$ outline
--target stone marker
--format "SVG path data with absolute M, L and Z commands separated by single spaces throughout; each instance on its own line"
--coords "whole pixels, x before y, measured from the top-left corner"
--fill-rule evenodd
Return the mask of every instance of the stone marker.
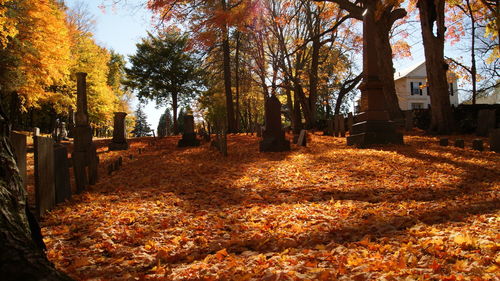
M 341 137 L 345 137 L 346 136 L 345 123 L 345 119 L 343 115 L 339 115 L 338 117 L 339 121 L 338 120 L 339 124 L 339 132 Z
M 92 142 L 89 150 L 87 154 L 88 172 L 89 185 L 94 185 L 97 183 L 98 179 L 98 170 L 99 158 L 97 155 L 97 148 L 95 144 L 93 143 Z
M 92 133 L 88 118 L 87 102 L 86 79 L 87 74 L 81 72 L 77 74 L 77 111 L 75 115 L 74 142 L 74 151 L 72 155 L 74 174 L 77 192 L 78 193 L 82 192 L 89 183 L 89 174 L 91 174 L 89 167 L 90 159 L 94 158 L 93 156 L 89 157 L 89 154 L 94 153 L 91 149 L 92 139 Z
M 191 115 L 185 115 L 184 118 L 184 131 L 182 137 L 182 138 L 178 143 L 178 147 L 183 147 L 198 146 L 200 145 L 200 141 L 196 138 L 196 134 L 194 131 L 194 117 Z
M 285 138 L 285 133 L 281 125 L 281 104 L 274 94 L 265 102 L 265 122 L 266 126 L 263 135 L 263 140 L 259 144 L 259 150 L 262 152 L 271 152 L 290 151 L 290 141 Z
M 464 148 L 465 146 L 465 144 L 463 139 L 456 139 L 454 145 L 455 147 Z
M 71 189 L 69 169 L 69 165 L 67 148 L 61 144 L 54 144 L 54 173 L 55 195 L 55 202 L 59 203 L 63 202 L 71 197 Z
M 327 122 L 327 126 L 326 135 L 331 136 L 335 135 L 334 134 L 334 120 L 330 119 L 328 119 Z
M 334 115 L 334 127 L 333 136 L 338 137 L 340 136 L 340 124 L 339 115 L 337 114 L 338 115 Z
M 349 112 L 348 115 L 347 121 L 348 129 L 348 130 L 351 135 L 353 125 L 354 123 L 354 118 L 353 113 Z
M 364 1 L 364 5 L 363 28 L 363 80 L 359 87 L 361 91 L 360 107 L 361 112 L 356 118 L 357 123 L 353 125 L 353 130 L 347 138 L 347 145 L 353 145 L 362 148 L 377 144 L 403 144 L 403 135 L 397 132 L 393 121 L 390 121 L 390 117 L 387 109 L 387 103 L 384 96 L 383 84 L 380 77 L 380 73 L 376 43 L 377 37 L 375 30 L 377 27 L 376 16 L 378 1 Z
M 481 139 L 474 139 L 472 143 L 472 147 L 474 150 L 483 151 L 484 149 L 483 144 L 483 140 Z
M 118 164 L 120 168 L 123 164 L 123 158 L 120 156 L 117 161 L 118 161 Z
M 114 170 L 114 164 L 112 163 L 107 166 L 108 174 L 109 175 L 111 175 Z
M 307 131 L 305 130 L 301 130 L 298 138 L 297 145 L 302 146 L 304 146 L 305 147 L 307 143 Z
M 448 146 L 448 138 L 441 138 L 439 142 L 440 146 Z
M 45 212 L 51 209 L 55 206 L 55 193 L 54 170 L 54 142 L 52 138 L 36 136 L 34 138 L 35 184 L 35 189 L 36 211 L 39 217 L 43 216 Z
M 110 151 L 121 150 L 126 150 L 130 147 L 129 146 L 126 139 L 125 116 L 126 118 L 127 113 L 123 112 L 115 112 L 114 115 L 114 119 L 113 138 L 110 144 L 109 145 L 109 149 Z
M 479 109 L 477 120 L 476 136 L 488 136 L 488 134 L 489 130 L 494 129 L 496 124 L 496 114 L 495 110 L 484 109 L 480 110 Z
M 26 142 L 27 144 L 27 139 L 26 135 L 20 134 L 15 132 L 11 132 L 10 138 L 19 173 L 21 177 L 23 182 L 23 186 L 26 187 L 27 163 L 26 157 L 27 155 L 27 149 Z
M 413 128 L 413 111 L 409 110 L 405 111 L 404 110 L 405 120 L 405 130 L 407 131 L 411 131 Z
M 33 130 L 33 136 L 39 136 L 40 134 L 40 129 L 38 127 L 34 127 Z
M 500 128 L 498 129 L 494 129 L 490 130 L 489 142 L 490 144 L 490 150 L 496 152 L 496 153 L 500 153 Z
M 64 122 L 60 122 L 59 133 L 58 139 L 61 140 L 68 140 L 68 132 L 66 127 L 66 123 Z

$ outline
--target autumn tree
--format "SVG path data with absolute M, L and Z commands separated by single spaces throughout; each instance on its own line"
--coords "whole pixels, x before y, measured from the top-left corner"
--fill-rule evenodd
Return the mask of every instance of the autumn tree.
M 177 116 L 179 98 L 185 103 L 195 94 L 202 85 L 202 80 L 201 71 L 198 67 L 198 61 L 192 52 L 188 52 L 187 36 L 173 31 L 171 32 L 162 32 L 156 36 L 149 34 L 147 38 L 142 39 L 141 43 L 137 44 L 137 50 L 135 55 L 130 56 L 131 67 L 126 69 L 127 78 L 126 85 L 131 89 L 137 91 L 138 98 L 155 100 L 157 104 L 162 104 L 170 100 L 173 113 L 174 134 L 178 134 Z
M 400 7 L 403 1 L 395 0 L 390 1 L 374 0 L 362 0 L 358 1 L 340 0 L 313 0 L 322 2 L 326 1 L 338 4 L 340 8 L 347 11 L 350 17 L 363 21 L 363 14 L 366 8 L 375 11 L 375 24 L 374 32 L 377 34 L 373 37 L 376 38 L 375 43 L 377 50 L 379 73 L 380 79 L 383 85 L 385 99 L 391 119 L 402 119 L 402 113 L 398 101 L 395 89 L 394 78 L 393 53 L 390 40 L 390 33 L 396 21 L 405 17 L 407 13 L 404 9 Z
M 454 125 L 449 96 L 447 77 L 448 65 L 444 58 L 444 48 L 446 27 L 445 26 L 445 0 L 440 0 L 430 1 L 420 0 L 416 3 L 419 11 L 426 64 L 428 87 L 430 91 L 431 109 L 431 121 L 430 130 L 442 134 L 452 132 Z

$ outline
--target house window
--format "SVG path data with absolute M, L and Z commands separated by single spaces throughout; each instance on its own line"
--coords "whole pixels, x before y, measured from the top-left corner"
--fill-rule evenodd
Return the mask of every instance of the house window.
M 420 82 L 419 81 L 417 85 L 417 82 L 410 82 L 410 94 L 413 95 L 422 95 L 422 91 L 421 87 L 422 83 Z
M 453 83 L 449 83 L 449 92 L 452 97 L 454 94 L 454 90 Z
M 413 110 L 418 109 L 422 109 L 424 108 L 424 104 L 422 103 L 411 103 L 411 109 Z

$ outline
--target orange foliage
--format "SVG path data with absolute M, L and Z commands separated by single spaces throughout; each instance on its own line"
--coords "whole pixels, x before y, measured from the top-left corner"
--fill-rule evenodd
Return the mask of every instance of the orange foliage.
M 229 157 L 224 158 L 206 145 L 195 148 L 180 149 L 176 147 L 177 137 L 162 139 L 149 146 L 150 138 L 137 140 L 128 152 L 106 152 L 100 149 L 104 165 L 119 155 L 136 154 L 134 160 L 124 156 L 123 168 L 110 176 L 104 176 L 96 186 L 56 208 L 42 222 L 49 259 L 75 279 L 200 280 L 335 280 L 339 278 L 349 280 L 496 280 L 500 261 L 498 254 L 500 155 L 493 153 L 438 146 L 436 138 L 413 135 L 405 137 L 405 145 L 362 150 L 346 147 L 344 139 L 312 135 L 307 147 L 294 147 L 290 153 L 258 153 L 258 139 L 251 136 L 228 136 Z M 135 153 L 140 146 L 146 149 L 141 156 Z

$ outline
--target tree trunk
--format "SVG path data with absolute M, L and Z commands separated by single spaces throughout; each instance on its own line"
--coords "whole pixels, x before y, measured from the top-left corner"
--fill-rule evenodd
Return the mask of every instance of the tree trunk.
M 1 280 L 73 280 L 53 267 L 53 266 L 47 259 L 42 249 L 43 245 L 39 227 L 34 219 L 29 213 L 27 206 L 27 196 L 22 184 L 18 169 L 15 162 L 9 139 L 10 129 L 5 115 L 0 107 L 0 211 L 0 264 Z
M 225 25 L 222 31 L 223 36 L 222 41 L 223 61 L 224 81 L 226 101 L 227 128 L 227 133 L 234 133 L 236 132 L 234 108 L 233 103 L 232 91 L 231 86 L 231 78 L 230 57 L 229 30 Z M 226 2 L 225 0 L 222 0 L 223 11 L 227 9 Z
M 444 25 L 445 20 L 444 18 L 445 14 L 444 12 L 445 0 L 439 0 L 429 1 L 425 0 L 419 0 L 417 6 L 419 10 L 426 63 L 426 68 L 429 87 L 430 91 L 431 107 L 431 122 L 430 131 L 442 134 L 450 133 L 454 129 L 454 124 L 450 102 L 448 91 L 448 86 L 446 73 L 448 69 L 448 65 L 444 60 L 444 51 L 445 33 L 446 29 Z M 434 29 L 434 24 L 436 24 L 436 29 Z M 435 35 L 434 30 L 437 30 Z
M 172 108 L 173 112 L 172 116 L 173 122 L 173 133 L 174 135 L 178 135 L 179 134 L 178 125 L 177 115 L 178 105 L 178 94 L 176 93 L 172 93 Z
M 298 91 L 294 91 L 293 110 L 292 119 L 293 117 L 295 125 L 293 128 L 293 133 L 295 134 L 299 134 L 302 128 L 302 119 L 300 107 L 301 105 L 299 100 L 299 96 L 297 92 Z
M 474 105 L 476 104 L 477 92 L 477 72 L 475 54 L 475 33 L 476 29 L 475 24 L 475 19 L 473 11 L 469 0 L 466 0 L 467 8 L 471 22 L 471 68 L 472 90 L 472 104 Z
M 240 78 L 239 74 L 240 74 L 239 64 L 240 58 L 239 59 L 240 53 L 240 33 L 236 31 L 236 44 L 235 65 L 235 73 L 236 103 L 236 122 L 235 127 L 236 125 L 236 130 L 239 131 L 240 129 L 240 119 L 241 121 L 240 114 L 240 106 L 239 102 L 240 92 Z
M 375 42 L 377 46 L 378 64 L 380 70 L 379 77 L 382 83 L 387 110 L 391 120 L 403 119 L 403 114 L 399 106 L 398 98 L 395 89 L 393 60 L 392 53 L 392 47 L 391 49 L 389 34 L 392 24 L 387 22 L 387 17 L 382 17 L 377 23 L 375 29 L 377 33 Z
M 309 81 L 310 86 L 309 91 L 308 106 L 309 104 L 309 115 L 307 127 L 310 129 L 316 127 L 317 100 L 318 92 L 318 73 L 319 63 L 320 41 L 320 37 L 315 35 L 319 33 L 319 31 L 315 26 L 315 31 L 318 31 L 318 32 L 314 34 L 315 38 L 312 42 L 312 50 L 311 71 Z

